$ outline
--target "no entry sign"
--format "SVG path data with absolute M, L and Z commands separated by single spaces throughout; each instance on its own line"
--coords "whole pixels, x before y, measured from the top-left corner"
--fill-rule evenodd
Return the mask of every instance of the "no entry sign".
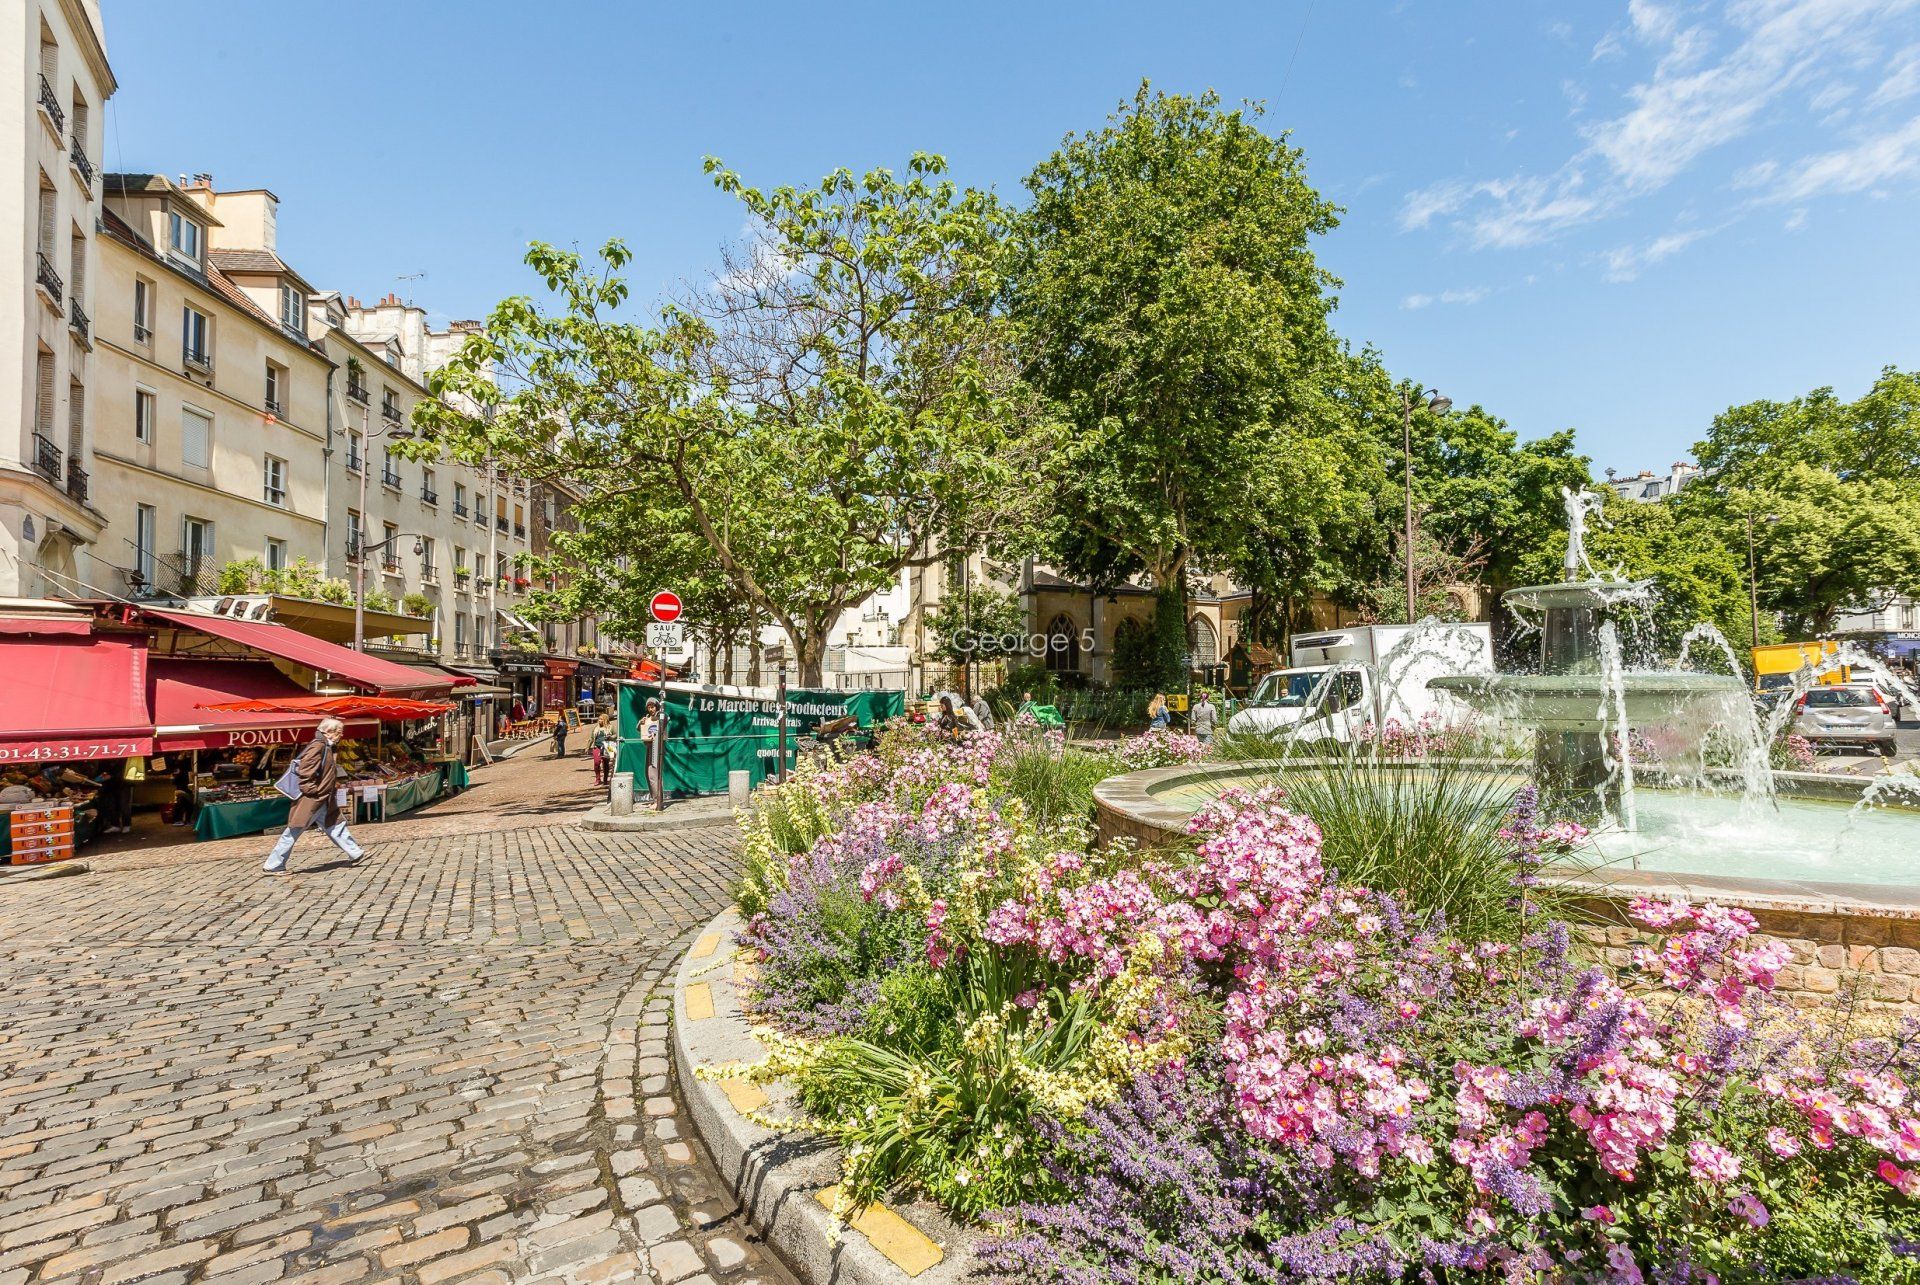
M 650 601 L 650 609 L 654 620 L 665 623 L 675 622 L 682 614 L 683 606 L 680 597 L 672 591 L 663 590 L 656 593 Z

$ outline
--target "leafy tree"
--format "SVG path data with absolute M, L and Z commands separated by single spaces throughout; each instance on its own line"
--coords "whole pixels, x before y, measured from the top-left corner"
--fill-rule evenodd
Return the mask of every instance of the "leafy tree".
M 1218 97 L 1155 94 L 1145 84 L 1100 130 L 1070 137 L 1025 180 L 1033 201 L 1022 220 L 1023 246 L 1007 292 L 1029 380 L 1059 408 L 1071 431 L 1054 476 L 1053 556 L 1072 572 L 1106 585 L 1144 571 L 1156 589 L 1154 680 L 1171 685 L 1182 677 L 1185 636 L 1184 580 L 1192 564 L 1223 564 L 1239 552 L 1245 531 L 1298 525 L 1298 513 L 1325 507 L 1324 478 L 1343 466 L 1343 444 L 1326 434 L 1338 352 L 1328 324 L 1333 280 L 1315 261 L 1308 239 L 1334 227 L 1336 210 L 1308 185 L 1300 151 L 1259 128 L 1260 107 L 1223 111 Z
M 792 638 L 803 684 L 819 683 L 829 630 L 842 612 L 894 581 L 903 567 L 932 560 L 935 536 L 962 519 L 985 546 L 1017 545 L 1038 519 L 1036 477 L 1049 440 L 1048 424 L 1017 375 L 1008 323 L 993 312 L 1007 255 L 1007 214 L 991 194 L 955 186 L 941 158 L 915 154 L 903 179 L 887 169 L 833 172 L 814 188 L 759 191 L 709 159 L 716 186 L 742 201 L 755 233 L 695 296 L 665 308 L 656 326 L 621 321 L 629 250 L 613 240 L 592 267 L 575 253 L 536 243 L 526 258 L 558 301 L 550 313 L 523 297 L 503 302 L 439 377 L 440 390 L 459 395 L 415 412 L 431 437 L 415 450 L 446 443 L 463 459 L 487 458 L 524 477 L 567 477 L 585 488 L 591 518 L 568 544 L 573 560 L 605 571 L 579 577 L 582 593 L 631 594 L 623 564 L 660 575 L 656 536 L 684 527 L 706 547 L 694 560 Z M 583 609 L 618 613 L 619 601 L 582 600 Z
M 1027 612 L 1015 596 L 985 587 L 951 591 L 927 615 L 927 627 L 939 640 L 933 654 L 950 662 L 987 661 L 1029 654 Z
M 1887 368 L 1863 397 L 1846 403 L 1826 387 L 1787 402 L 1759 401 L 1733 407 L 1719 416 L 1695 450 L 1708 475 L 1681 494 L 1688 507 L 1718 521 L 1722 539 L 1744 555 L 1747 517 L 1754 517 L 1761 605 L 1780 613 L 1792 634 L 1830 632 L 1845 609 L 1882 606 L 1892 596 L 1920 593 L 1920 403 L 1920 374 Z

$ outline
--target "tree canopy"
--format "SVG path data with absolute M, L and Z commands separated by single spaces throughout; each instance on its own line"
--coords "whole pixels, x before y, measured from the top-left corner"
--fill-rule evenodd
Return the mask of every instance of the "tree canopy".
M 664 307 L 653 325 L 625 321 L 627 247 L 610 241 L 592 265 L 576 252 L 536 243 L 526 257 L 554 297 L 548 310 L 523 297 L 503 301 L 439 376 L 440 389 L 460 395 L 421 412 L 430 441 L 529 477 L 568 477 L 585 490 L 588 521 L 571 543 L 576 560 L 600 569 L 582 582 L 610 595 L 601 610 L 632 610 L 613 599 L 689 565 L 678 548 L 655 545 L 664 532 L 691 532 L 706 548 L 691 560 L 785 630 L 795 643 L 802 683 L 819 682 L 829 630 L 842 612 L 893 581 L 903 566 L 932 557 L 936 535 L 960 522 L 985 545 L 1014 542 L 1039 519 L 1034 479 L 1047 453 L 1048 422 L 1018 377 L 1008 323 L 995 312 L 1007 249 L 1007 214 L 993 195 L 953 184 L 940 157 L 914 155 L 903 178 L 886 169 L 832 172 L 815 187 L 758 190 L 710 159 L 715 185 L 741 200 L 754 233 L 699 290 Z

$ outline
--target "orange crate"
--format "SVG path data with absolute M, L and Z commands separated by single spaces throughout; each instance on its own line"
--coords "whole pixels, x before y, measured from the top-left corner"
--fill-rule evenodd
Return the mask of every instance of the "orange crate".
M 73 842 L 69 839 L 55 843 L 52 842 L 31 847 L 15 846 L 10 858 L 14 864 L 37 864 L 73 858 L 74 853 Z

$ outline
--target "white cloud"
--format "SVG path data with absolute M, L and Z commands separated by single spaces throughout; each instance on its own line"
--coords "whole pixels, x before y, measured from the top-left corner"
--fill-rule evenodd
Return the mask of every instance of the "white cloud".
M 1799 202 L 1826 195 L 1870 191 L 1891 180 L 1920 173 L 1920 116 L 1904 125 L 1855 145 L 1805 158 L 1786 168 L 1762 199 L 1774 203 Z
M 1626 21 L 1595 45 L 1594 59 L 1628 55 L 1651 57 L 1650 69 L 1624 92 L 1625 107 L 1580 129 L 1581 146 L 1550 173 L 1439 181 L 1408 195 L 1399 220 L 1406 231 L 1443 223 L 1456 229 L 1474 248 L 1531 246 L 1611 215 L 1677 181 L 1710 154 L 1778 119 L 1784 94 L 1806 92 L 1817 112 L 1837 108 L 1869 67 L 1886 66 L 1876 98 L 1920 93 L 1920 46 L 1887 60 L 1890 36 L 1920 0 L 1626 0 Z M 1904 173 L 1900 142 L 1880 140 L 1880 149 L 1849 149 L 1870 167 Z M 1608 256 L 1610 268 L 1635 273 L 1675 251 L 1649 256 L 1657 241 L 1643 248 L 1625 247 Z M 1815 157 L 1802 162 L 1800 180 L 1823 190 L 1841 190 L 1841 179 Z M 1760 188 L 1780 181 L 1780 162 L 1764 161 L 1739 174 L 1737 184 Z M 1588 88 L 1568 81 L 1561 89 L 1576 113 L 1588 105 Z M 1832 128 L 1840 114 L 1830 114 L 1824 123 Z
M 1804 207 L 1796 209 L 1789 213 L 1783 224 L 1784 229 L 1788 231 L 1796 231 L 1804 226 L 1808 218 L 1808 212 Z
M 1889 64 L 1886 76 L 1869 100 L 1871 106 L 1884 106 L 1920 94 L 1920 44 L 1903 49 Z
M 1589 99 L 1588 91 L 1572 79 L 1564 79 L 1561 86 L 1562 92 L 1568 103 L 1571 114 L 1577 114 L 1585 109 Z
M 1402 301 L 1401 307 L 1408 310 L 1419 310 L 1437 303 L 1463 306 L 1475 304 L 1487 297 L 1490 292 L 1486 287 L 1472 287 L 1463 289 L 1451 289 L 1436 293 L 1417 293 L 1406 296 Z
M 1669 233 L 1654 239 L 1642 247 L 1624 246 L 1606 253 L 1607 279 L 1613 282 L 1626 282 L 1634 280 L 1647 268 L 1674 256 L 1691 244 L 1711 234 L 1715 229 L 1693 229 L 1682 232 Z

